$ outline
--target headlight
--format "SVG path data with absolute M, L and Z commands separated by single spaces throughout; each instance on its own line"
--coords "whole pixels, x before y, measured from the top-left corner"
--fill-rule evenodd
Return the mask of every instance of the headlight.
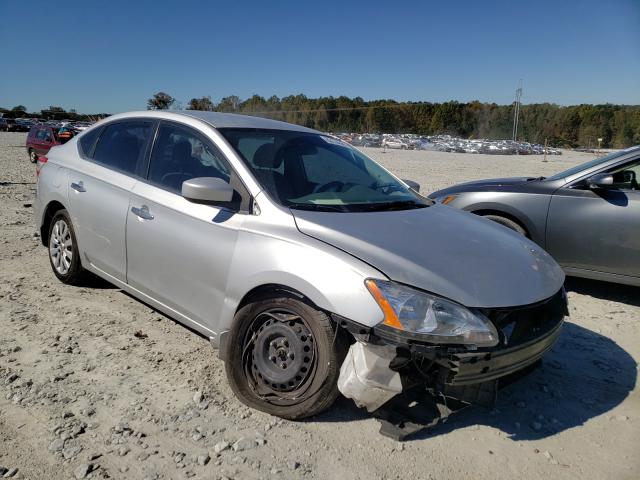
M 365 283 L 368 289 L 384 313 L 383 325 L 409 333 L 418 335 L 426 341 L 434 343 L 461 344 L 472 344 L 478 346 L 487 347 L 496 345 L 499 340 L 498 333 L 490 320 L 481 314 L 470 310 L 454 302 L 392 282 L 379 280 L 367 279 Z
M 444 205 L 446 205 L 450 203 L 458 197 L 458 195 L 456 194 L 450 194 L 452 195 L 441 196 L 434 199 L 436 203 L 440 203 Z

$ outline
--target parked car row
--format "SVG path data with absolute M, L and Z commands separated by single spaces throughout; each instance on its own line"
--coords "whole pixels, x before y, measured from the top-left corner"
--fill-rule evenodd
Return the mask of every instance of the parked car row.
M 447 152 L 483 154 L 496 154 L 511 155 L 516 154 L 525 155 L 538 154 L 561 155 L 561 150 L 545 147 L 539 144 L 507 140 L 464 139 L 447 135 L 424 136 L 412 134 L 366 134 L 336 133 L 335 136 L 355 146 L 372 147 L 381 147 L 393 149 L 414 150 L 431 150 Z
M 15 119 L 11 118 L 0 117 L 0 131 L 28 132 L 34 125 L 46 125 L 55 128 L 60 128 L 65 127 L 74 132 L 77 133 L 84 130 L 93 124 L 95 122 L 63 120 L 59 121 L 55 120 L 46 120 L 31 118 L 19 118 Z
M 26 132 L 30 129 L 33 124 L 30 120 L 26 119 L 18 119 L 0 117 L 0 131 L 13 132 Z

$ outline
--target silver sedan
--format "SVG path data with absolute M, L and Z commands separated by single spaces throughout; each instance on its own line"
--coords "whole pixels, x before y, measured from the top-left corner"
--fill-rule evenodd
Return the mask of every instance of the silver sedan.
M 405 385 L 425 384 L 435 391 L 468 395 L 466 385 L 486 384 L 495 389 L 497 379 L 534 365 L 557 340 L 566 310 L 562 271 L 549 255 L 528 239 L 476 217 L 438 205 L 418 193 L 416 184 L 398 179 L 357 150 L 335 138 L 307 128 L 266 119 L 220 113 L 187 111 L 183 112 L 140 112 L 111 116 L 39 159 L 35 214 L 55 277 L 68 284 L 79 284 L 90 271 L 209 338 L 222 356 L 232 389 L 248 405 L 285 418 L 305 418 L 329 407 L 340 390 L 372 411 Z M 390 385 L 380 385 L 382 378 L 396 378 Z

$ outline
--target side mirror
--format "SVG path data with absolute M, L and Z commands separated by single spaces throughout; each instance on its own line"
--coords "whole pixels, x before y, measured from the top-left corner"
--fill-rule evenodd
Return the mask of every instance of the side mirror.
M 220 178 L 212 177 L 196 177 L 182 183 L 181 193 L 184 198 L 191 201 L 213 203 L 230 202 L 233 196 L 234 190 L 230 185 Z
M 587 179 L 587 185 L 592 189 L 602 188 L 603 189 L 612 188 L 614 183 L 614 179 L 612 175 L 606 173 L 597 174 L 592 176 Z
M 420 190 L 420 184 L 414 181 L 406 179 L 401 180 L 408 186 L 417 192 L 421 191 Z

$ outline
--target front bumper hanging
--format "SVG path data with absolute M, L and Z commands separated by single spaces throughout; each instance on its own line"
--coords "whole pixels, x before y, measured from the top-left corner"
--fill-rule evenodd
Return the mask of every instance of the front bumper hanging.
M 422 429 L 432 427 L 445 421 L 450 414 L 471 405 L 478 405 L 491 408 L 495 405 L 498 390 L 527 374 L 539 365 L 541 359 L 554 345 L 561 333 L 564 316 L 568 314 L 564 290 L 547 300 L 532 306 L 486 312 L 500 331 L 501 341 L 497 347 L 471 350 L 463 346 L 436 345 L 419 342 L 415 336 L 403 335 L 386 326 L 366 328 L 334 315 L 336 322 L 351 333 L 372 358 L 379 352 L 395 349 L 396 355 L 391 361 L 377 363 L 378 371 L 373 373 L 375 378 L 390 378 L 395 371 L 401 375 L 402 392 L 390 387 L 387 393 L 388 401 L 381 406 L 372 404 L 367 405 L 366 376 L 371 370 L 359 372 L 364 379 L 357 389 L 346 395 L 362 406 L 366 406 L 381 423 L 381 434 L 400 440 Z M 375 388 L 385 388 L 385 385 L 373 382 Z

